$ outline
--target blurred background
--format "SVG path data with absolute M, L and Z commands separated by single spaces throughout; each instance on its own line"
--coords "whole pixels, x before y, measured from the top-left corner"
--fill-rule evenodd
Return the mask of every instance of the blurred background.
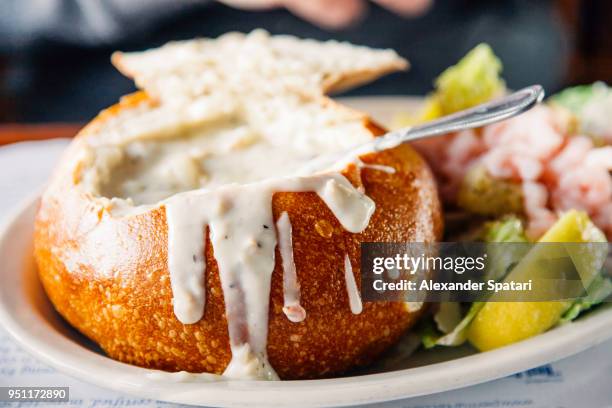
M 91 119 L 101 109 L 116 102 L 119 97 L 134 90 L 132 82 L 121 76 L 110 64 L 110 54 L 115 50 L 140 50 L 161 45 L 167 41 L 204 36 L 214 37 L 231 30 L 246 31 L 261 27 L 273 33 L 293 34 L 302 37 L 345 40 L 374 47 L 393 48 L 409 60 L 413 66 L 409 72 L 392 75 L 351 94 L 424 94 L 431 90 L 433 78 L 480 42 L 488 42 L 505 65 L 503 75 L 511 89 L 534 83 L 542 83 L 550 93 L 568 85 L 601 80 L 612 83 L 612 0 L 378 0 L 228 0 L 221 2 L 209 0 L 0 0 L 0 122 L 16 124 L 57 123 L 79 124 Z

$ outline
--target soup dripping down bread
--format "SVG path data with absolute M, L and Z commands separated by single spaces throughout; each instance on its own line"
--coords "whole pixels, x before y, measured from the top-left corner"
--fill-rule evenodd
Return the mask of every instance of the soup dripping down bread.
M 364 155 L 340 167 L 311 174 L 299 173 L 302 167 L 318 155 L 338 153 L 385 133 L 365 115 L 334 102 L 324 95 L 369 81 L 385 73 L 407 68 L 407 63 L 390 50 L 376 50 L 335 42 L 319 42 L 255 31 L 249 34 L 230 33 L 218 38 L 172 43 L 151 51 L 113 55 L 113 63 L 142 89 L 99 114 L 71 143 L 42 198 L 35 226 L 35 254 L 42 283 L 59 314 L 116 360 L 154 369 L 213 373 L 241 379 L 294 379 L 332 376 L 368 363 L 396 342 L 420 315 L 420 306 L 401 303 L 362 303 L 360 295 L 360 242 L 436 241 L 442 232 L 440 206 L 431 172 L 421 157 L 409 145 Z

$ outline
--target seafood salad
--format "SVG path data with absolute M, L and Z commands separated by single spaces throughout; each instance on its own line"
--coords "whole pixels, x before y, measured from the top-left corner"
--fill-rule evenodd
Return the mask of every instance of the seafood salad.
M 515 118 L 479 129 L 464 131 L 413 143 L 415 147 L 427 158 L 437 179 L 446 215 L 461 214 L 463 221 L 457 229 L 448 222 L 447 239 L 466 239 L 490 242 L 607 242 L 612 238 L 612 89 L 602 82 L 566 89 L 548 98 L 545 103 Z M 590 283 L 588 298 L 573 302 L 443 303 L 434 311 L 430 324 L 425 326 L 422 338 L 426 347 L 458 345 L 468 340 L 479 349 L 484 350 L 501 346 L 535 335 L 577 317 L 612 294 L 612 284 L 605 272 Z M 425 122 L 488 101 L 506 93 L 507 88 L 501 76 L 502 64 L 487 44 L 480 44 L 455 65 L 447 69 L 435 80 L 435 90 L 427 97 L 421 110 L 415 114 L 402 114 L 396 118 L 396 126 L 403 126 Z M 524 319 L 517 319 L 512 316 L 530 316 Z

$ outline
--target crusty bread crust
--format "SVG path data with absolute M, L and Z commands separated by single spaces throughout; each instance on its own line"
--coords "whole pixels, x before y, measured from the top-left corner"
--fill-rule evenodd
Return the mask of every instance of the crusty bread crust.
M 96 205 L 92 197 L 78 191 L 73 184 L 79 179 L 79 169 L 68 169 L 66 162 L 78 152 L 78 141 L 97 131 L 98 126 L 124 109 L 148 102 L 146 94 L 140 92 L 101 113 L 77 138 L 42 199 L 35 225 L 35 255 L 42 283 L 57 311 L 72 325 L 99 345 L 113 359 L 145 367 L 173 371 L 222 373 L 231 357 L 222 289 L 210 239 L 206 243 L 206 303 L 204 316 L 197 324 L 184 325 L 174 316 L 167 260 L 167 228 L 164 207 L 159 207 L 142 214 L 117 218 L 106 209 Z M 350 312 L 344 276 L 343 261 L 345 254 L 349 254 L 356 280 L 360 284 L 360 242 L 434 241 L 441 236 L 442 226 L 440 206 L 433 177 L 423 159 L 407 144 L 394 149 L 361 157 L 363 162 L 395 167 L 394 175 L 365 168 L 360 171 L 352 164 L 342 172 L 355 186 L 363 183 L 366 193 L 376 202 L 376 209 L 366 230 L 358 235 L 346 232 L 328 208 L 315 193 L 276 193 L 273 198 L 273 213 L 276 220 L 284 210 L 288 213 L 293 229 L 294 257 L 301 289 L 301 303 L 308 315 L 302 323 L 291 323 L 283 313 L 283 288 L 281 259 L 277 249 L 270 296 L 268 347 L 269 361 L 282 379 L 318 378 L 335 375 L 370 362 L 391 345 L 414 324 L 420 313 L 409 313 L 403 303 L 365 303 L 361 314 L 355 315 Z M 80 255 L 78 260 L 69 260 L 63 255 L 67 249 Z M 374 136 L 384 131 L 369 121 L 367 125 Z

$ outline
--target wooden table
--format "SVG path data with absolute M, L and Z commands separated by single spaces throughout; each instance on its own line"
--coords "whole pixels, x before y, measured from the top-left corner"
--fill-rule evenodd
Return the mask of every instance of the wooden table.
M 0 145 L 4 145 L 17 142 L 23 141 L 44 140 L 56 138 L 60 138 L 73 137 L 80 129 L 83 125 L 72 123 L 47 123 L 45 124 L 0 124 Z

